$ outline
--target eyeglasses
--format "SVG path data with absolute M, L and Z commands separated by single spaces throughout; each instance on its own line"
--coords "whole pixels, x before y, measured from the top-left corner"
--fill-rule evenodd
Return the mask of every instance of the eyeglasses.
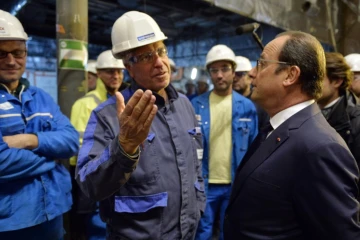
M 226 73 L 232 70 L 232 67 L 230 66 L 225 66 L 227 67 L 215 68 L 209 68 L 209 70 L 210 74 L 214 75 L 218 74 L 219 71 L 223 72 L 221 73 Z
M 5 58 L 10 54 L 15 58 L 22 58 L 26 56 L 27 51 L 25 50 L 16 50 L 9 52 L 0 50 L 0 59 L 4 59 Z
M 235 76 L 236 76 L 240 78 L 246 75 L 247 75 L 248 72 L 240 71 L 239 72 L 235 72 Z
M 256 68 L 257 72 L 261 71 L 266 65 L 266 63 L 273 64 L 280 64 L 291 65 L 290 63 L 286 62 L 279 61 L 273 60 L 258 59 L 256 62 L 257 64 L 256 63 Z
M 146 52 L 135 56 L 130 57 L 128 60 L 129 62 L 136 63 L 142 62 L 145 63 L 151 62 L 154 60 L 155 54 L 162 58 L 168 55 L 167 49 L 164 47 L 160 48 L 159 48 L 153 51 Z

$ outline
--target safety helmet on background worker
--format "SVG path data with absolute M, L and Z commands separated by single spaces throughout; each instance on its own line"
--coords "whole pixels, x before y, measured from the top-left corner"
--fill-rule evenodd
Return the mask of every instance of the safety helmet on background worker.
M 23 26 L 17 18 L 6 11 L 0 10 L 0 40 L 28 40 L 28 36 L 24 30 Z
M 218 45 L 213 46 L 207 54 L 206 59 L 206 69 L 212 63 L 218 61 L 228 61 L 232 62 L 234 69 L 236 68 L 235 54 L 234 53 L 230 48 L 225 45 L 220 44 Z
M 113 55 L 117 58 L 122 58 L 124 53 L 130 50 L 159 41 L 168 39 L 160 29 L 158 25 L 153 18 L 146 14 L 141 12 L 135 11 L 129 11 L 124 14 L 116 20 L 114 24 L 113 24 L 111 36 L 112 42 L 112 51 Z
M 360 72 L 360 54 L 356 53 L 351 53 L 353 54 L 350 54 L 346 56 L 345 55 L 345 59 L 348 65 L 350 66 L 351 70 L 351 71 L 356 72 Z
M 251 70 L 252 68 L 252 66 L 250 60 L 248 58 L 241 56 L 236 56 L 235 58 L 237 65 L 235 72 L 247 72 Z
M 88 62 L 86 66 L 86 71 L 94 74 L 97 74 L 96 67 L 96 60 L 88 60 Z
M 111 50 L 107 50 L 103 52 L 98 56 L 96 64 L 96 69 L 115 68 L 125 69 L 125 67 L 122 60 L 120 59 L 116 59 L 113 55 Z
M 171 69 L 172 72 L 176 72 L 177 70 L 175 62 L 170 58 L 169 57 L 169 61 Z

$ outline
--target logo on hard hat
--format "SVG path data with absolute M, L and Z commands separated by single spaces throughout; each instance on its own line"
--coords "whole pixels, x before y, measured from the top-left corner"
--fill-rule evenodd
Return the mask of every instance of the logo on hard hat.
M 6 33 L 5 27 L 1 27 L 0 25 L 0 33 L 4 34 L 5 33 Z
M 150 33 L 142 36 L 137 37 L 138 41 L 143 41 L 147 39 L 155 37 L 155 34 L 154 33 Z

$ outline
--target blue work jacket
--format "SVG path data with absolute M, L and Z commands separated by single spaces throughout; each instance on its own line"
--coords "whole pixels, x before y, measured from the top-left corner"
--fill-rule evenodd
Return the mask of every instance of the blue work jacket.
M 258 122 L 256 109 L 253 103 L 245 97 L 233 91 L 232 94 L 232 159 L 231 168 L 232 182 L 234 179 L 236 170 L 240 163 L 248 148 L 257 135 L 258 131 Z M 200 124 L 203 135 L 203 143 L 204 149 L 202 161 L 202 171 L 205 184 L 205 189 L 207 191 L 209 175 L 209 150 L 210 128 L 210 113 L 209 98 L 211 91 L 209 91 L 195 98 L 191 101 Z
M 0 232 L 16 230 L 37 225 L 61 215 L 69 210 L 72 204 L 71 189 L 71 179 L 67 169 L 57 160 L 69 158 L 78 151 L 78 133 L 72 126 L 68 118 L 62 114 L 58 106 L 49 95 L 39 88 L 29 86 L 29 82 L 25 79 L 20 79 L 18 98 L 11 94 L 5 86 L 0 86 L 0 212 Z M 38 147 L 32 150 L 12 148 L 2 139 L 6 136 L 11 136 L 18 134 L 36 134 L 38 138 Z
M 198 151 L 202 150 L 202 139 L 201 130 L 197 131 L 198 127 L 193 108 L 186 96 L 178 94 L 170 84 L 165 90 L 169 99 L 167 104 L 161 96 L 154 93 L 158 110 L 150 128 L 149 136 L 140 146 L 141 151 L 138 157 L 134 159 L 129 157 L 121 150 L 118 138 L 120 129 L 116 108 L 116 98 L 112 97 L 97 107 L 92 113 L 84 135 L 83 144 L 78 156 L 77 169 L 77 180 L 84 193 L 95 200 L 100 200 L 100 214 L 103 220 L 107 223 L 109 238 L 128 239 L 189 240 L 194 238 L 201 212 L 205 207 L 205 199 L 203 181 L 201 174 L 201 162 L 198 157 Z M 131 87 L 121 92 L 126 102 L 139 87 L 133 82 Z

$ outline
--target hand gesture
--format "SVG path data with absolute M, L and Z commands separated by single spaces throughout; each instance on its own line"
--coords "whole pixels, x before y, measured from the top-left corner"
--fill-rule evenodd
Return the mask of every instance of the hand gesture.
M 149 132 L 151 124 L 156 114 L 158 106 L 154 105 L 156 98 L 152 94 L 150 90 L 143 91 L 139 89 L 133 95 L 125 106 L 124 99 L 120 92 L 116 92 L 117 110 L 117 116 L 119 121 L 120 131 L 118 138 L 120 144 L 124 151 L 128 154 L 134 154 L 139 146 L 146 138 Z

